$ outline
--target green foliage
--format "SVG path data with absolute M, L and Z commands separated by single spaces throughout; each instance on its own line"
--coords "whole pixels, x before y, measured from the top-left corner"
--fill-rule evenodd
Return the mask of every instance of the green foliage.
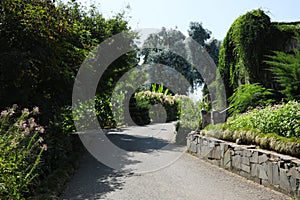
M 179 121 L 177 124 L 176 129 L 177 133 L 176 136 L 176 143 L 179 144 L 185 144 L 186 142 L 186 138 L 188 133 L 195 130 L 199 130 L 201 126 L 202 121 L 201 118 L 201 110 L 203 109 L 203 105 L 202 101 L 194 102 L 189 98 L 181 98 L 180 101 L 180 111 L 181 109 Z
M 223 42 L 219 57 L 219 69 L 227 91 L 227 96 L 231 96 L 234 89 L 238 87 L 239 83 L 243 84 L 260 82 L 264 73 L 263 67 L 261 63 L 263 55 L 266 54 L 268 45 L 268 35 L 270 31 L 271 24 L 270 19 L 262 10 L 254 10 L 236 19 L 230 28 Z
M 298 49 L 294 49 L 293 53 L 286 53 L 278 51 L 274 51 L 274 55 L 270 56 L 268 56 L 269 60 L 265 62 L 271 66 L 270 70 L 275 76 L 276 81 L 280 84 L 281 88 L 281 93 L 285 95 L 289 100 L 296 99 L 296 100 L 300 100 L 300 53 Z M 297 38 L 298 44 L 300 44 L 300 38 L 299 34 Z
M 66 133 L 74 133 L 76 132 L 76 128 L 73 122 L 77 121 L 78 126 L 77 128 L 79 128 L 83 130 L 86 128 L 91 126 L 91 124 L 95 123 L 99 123 L 100 127 L 104 128 L 109 127 L 115 127 L 116 123 L 114 119 L 113 120 L 112 110 L 112 106 L 110 102 L 110 98 L 106 96 L 99 96 L 98 94 L 94 100 L 90 100 L 86 102 L 82 103 L 80 103 L 72 108 L 72 107 L 69 106 L 65 108 L 64 109 L 62 113 L 63 122 L 63 131 Z M 96 119 L 93 118 L 94 114 L 96 114 Z M 92 121 L 95 120 L 97 121 Z
M 202 23 L 196 22 L 190 22 L 188 33 L 190 37 L 191 37 L 202 46 L 205 46 L 205 42 L 210 38 L 211 33 L 212 32 L 208 30 L 203 28 Z
M 73 84 L 78 70 L 83 61 L 90 51 L 107 38 L 122 31 L 128 31 L 128 38 L 133 39 L 136 34 L 131 32 L 123 13 L 118 14 L 110 19 L 106 19 L 93 7 L 87 11 L 75 0 L 70 1 L 66 4 L 40 0 L 0 0 L 0 7 L 0 80 L 1 84 L 0 93 L 1 104 L 0 108 L 4 108 L 16 102 L 21 107 L 31 107 L 36 104 L 40 108 L 42 113 L 39 117 L 39 123 L 48 127 L 47 134 L 44 139 L 48 145 L 48 151 L 43 154 L 43 171 L 40 175 L 40 180 L 35 187 L 44 181 L 48 182 L 50 175 L 64 166 L 81 146 L 74 137 L 65 132 L 73 130 L 72 121 L 69 110 L 63 108 L 71 106 Z M 98 117 L 103 124 L 113 125 L 110 101 L 110 95 L 119 77 L 134 66 L 137 60 L 135 51 L 122 56 L 110 65 L 99 82 L 97 94 L 102 97 L 97 100 Z
M 186 37 L 179 31 L 175 29 L 166 30 L 166 28 L 162 28 L 160 32 L 154 34 L 150 34 L 148 38 L 144 41 L 144 46 L 151 47 L 156 47 L 154 48 L 145 48 L 140 52 L 140 56 L 144 56 L 144 64 L 155 64 L 159 63 L 173 68 L 182 74 L 190 84 L 190 85 L 194 86 L 198 84 L 203 82 L 203 78 L 201 77 L 200 73 L 196 71 L 190 63 L 182 57 L 169 50 L 171 49 L 175 49 L 179 51 L 183 56 L 187 57 L 188 52 L 186 50 L 184 39 L 185 41 Z M 182 91 L 181 94 L 185 94 L 188 88 L 180 88 L 181 86 L 179 84 L 179 91 Z M 166 82 L 167 81 L 172 83 L 173 79 L 169 79 L 169 77 L 164 77 Z M 158 76 L 156 75 L 162 72 L 155 72 L 149 76 Z
M 229 118 L 225 125 L 226 128 L 230 130 L 248 130 L 261 133 L 267 134 L 272 133 L 276 134 L 280 136 L 289 137 L 294 137 L 292 136 L 299 137 L 300 135 L 300 109 L 299 102 L 294 101 L 290 101 L 290 102 L 272 106 L 270 105 L 263 108 L 256 108 L 243 114 L 239 115 L 234 115 L 233 117 Z
M 229 106 L 230 107 L 229 112 L 232 114 L 242 113 L 246 111 L 250 108 L 254 108 L 257 106 L 263 106 L 265 105 L 273 102 L 274 101 L 269 98 L 272 94 L 271 90 L 265 88 L 258 84 L 244 84 L 246 85 L 241 85 L 237 88 L 235 90 L 232 96 L 228 99 L 230 103 Z
M 270 21 L 270 17 L 261 10 L 253 10 L 237 18 L 231 26 L 222 44 L 219 56 L 219 62 L 218 69 L 219 69 L 224 82 L 227 96 L 231 96 L 236 88 L 241 84 L 258 83 L 267 88 L 277 89 L 275 84 L 272 83 L 273 77 L 264 62 L 265 55 L 269 55 L 272 51 L 281 50 L 286 50 L 289 43 L 294 34 L 295 31 L 300 32 L 299 26 L 292 23 L 278 23 Z
M 135 94 L 136 103 L 137 107 L 143 108 L 146 109 L 150 109 L 153 105 L 158 104 L 162 105 L 165 109 L 167 114 L 167 121 L 173 121 L 177 119 L 178 119 L 179 115 L 180 115 L 179 110 L 180 99 L 184 97 L 181 95 L 177 95 L 173 96 L 169 94 L 166 94 L 167 90 L 166 89 L 164 93 L 160 92 L 142 91 L 139 92 Z M 163 86 L 161 85 L 157 90 L 155 84 L 153 84 L 152 86 L 152 90 L 163 91 Z
M 42 154 L 44 150 L 48 150 L 46 144 L 43 144 L 43 139 L 40 135 L 44 132 L 44 128 L 36 124 L 35 119 L 31 116 L 39 113 L 37 107 L 30 111 L 24 108 L 21 112 L 16 109 L 16 105 L 11 108 L 3 111 L 2 110 L 0 118 L 0 153 L 0 199 L 22 199 L 31 194 L 31 188 L 38 175 Z

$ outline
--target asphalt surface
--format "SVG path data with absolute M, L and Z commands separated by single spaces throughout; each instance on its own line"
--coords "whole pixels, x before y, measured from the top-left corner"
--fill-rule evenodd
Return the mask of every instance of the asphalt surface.
M 106 135 L 115 145 L 129 152 L 126 159 L 132 162 L 124 162 L 125 157 L 123 154 L 121 162 L 122 166 L 121 170 L 116 170 L 101 163 L 91 155 L 87 154 L 83 157 L 80 167 L 69 184 L 64 194 L 60 199 L 95 199 L 118 200 L 211 200 L 227 199 L 230 200 L 266 199 L 282 200 L 291 198 L 285 195 L 267 188 L 234 174 L 205 162 L 184 152 L 185 148 L 172 144 L 174 136 L 174 126 L 171 124 L 156 124 L 143 127 L 132 127 L 120 130 L 113 130 Z

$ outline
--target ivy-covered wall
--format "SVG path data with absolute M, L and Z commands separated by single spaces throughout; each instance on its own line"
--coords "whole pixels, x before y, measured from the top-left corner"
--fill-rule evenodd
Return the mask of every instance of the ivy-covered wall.
M 259 9 L 248 12 L 236 19 L 230 28 L 222 44 L 219 56 L 219 64 L 218 66 L 225 85 L 227 97 L 231 96 L 235 88 L 237 88 L 240 84 L 253 83 L 261 83 L 264 87 L 271 88 L 275 88 L 277 87 L 271 74 L 268 69 L 268 66 L 264 62 L 266 59 L 265 55 L 270 55 L 274 50 L 285 51 L 290 51 L 293 43 L 293 37 L 296 32 L 300 33 L 300 22 L 287 23 L 271 22 L 270 17 L 261 10 Z

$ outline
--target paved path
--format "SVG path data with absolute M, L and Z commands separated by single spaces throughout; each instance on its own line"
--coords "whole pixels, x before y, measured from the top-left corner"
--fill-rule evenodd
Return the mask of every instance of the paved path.
M 128 167 L 124 161 L 123 171 L 117 171 L 102 164 L 89 154 L 84 156 L 80 167 L 67 188 L 64 195 L 61 199 L 96 199 L 119 200 L 195 200 L 227 199 L 229 200 L 240 199 L 276 199 L 292 199 L 287 196 L 264 187 L 205 162 L 197 158 L 185 153 L 181 153 L 185 148 L 172 145 L 168 145 L 172 140 L 173 134 L 171 131 L 174 125 L 170 124 L 154 125 L 145 127 L 129 128 L 125 130 L 109 132 L 108 136 L 113 143 L 124 149 L 128 150 L 131 153 L 128 159 L 135 160 L 139 162 L 129 162 Z M 171 160 L 165 159 L 167 154 L 170 154 Z M 161 148 L 167 146 L 169 148 Z M 165 164 L 169 161 L 169 165 Z

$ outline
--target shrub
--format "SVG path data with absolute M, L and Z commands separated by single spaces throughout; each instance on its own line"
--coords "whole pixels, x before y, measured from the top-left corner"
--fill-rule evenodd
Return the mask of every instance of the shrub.
M 176 138 L 176 143 L 181 144 L 185 144 L 186 140 L 187 134 L 194 130 L 200 129 L 201 121 L 201 109 L 203 108 L 204 104 L 203 105 L 201 101 L 199 101 L 195 103 L 189 98 L 182 98 L 184 97 L 180 98 L 180 108 L 181 112 L 180 113 L 180 120 L 177 124 L 176 129 L 177 133 Z
M 157 92 L 146 91 L 142 91 L 135 94 L 136 103 L 137 107 L 149 109 L 154 105 L 156 104 L 160 104 L 165 108 L 167 115 L 167 121 L 173 121 L 178 119 L 180 114 L 179 109 L 180 99 L 183 98 L 183 95 L 174 95 L 174 96 L 166 94 L 167 93 Z
M 255 107 L 260 105 L 261 106 L 274 102 L 273 100 L 267 98 L 272 94 L 271 89 L 267 89 L 258 84 L 244 84 L 246 85 L 241 85 L 237 88 L 235 90 L 232 96 L 228 99 L 230 103 L 230 107 L 229 112 L 232 114 L 242 113 L 246 111 L 250 107 L 254 108 Z
M 264 108 L 260 107 L 254 109 L 243 114 L 230 117 L 225 125 L 225 127 L 231 130 L 249 130 L 267 134 L 274 133 L 280 136 L 289 137 L 294 137 L 292 136 L 299 137 L 300 135 L 300 103 L 296 101 L 290 101 L 290 102 L 272 106 L 270 104 Z
M 114 119 L 113 120 L 112 108 L 109 97 L 102 95 L 104 96 L 97 95 L 95 99 L 96 100 L 89 100 L 83 103 L 79 103 L 72 108 L 73 107 L 69 106 L 65 107 L 62 111 L 62 123 L 63 131 L 66 133 L 72 133 L 76 132 L 76 128 L 74 124 L 74 121 L 78 121 L 78 126 L 79 124 L 80 128 L 84 129 L 94 123 L 99 123 L 99 124 L 102 128 L 109 127 L 115 127 L 116 123 Z M 97 117 L 96 120 L 98 121 L 91 121 L 93 118 L 93 113 L 95 113 Z M 81 120 L 84 119 L 86 120 Z
M 281 88 L 280 90 L 282 94 L 283 94 L 290 100 L 297 99 L 295 100 L 300 100 L 300 54 L 299 49 L 295 48 L 292 54 L 278 51 L 274 51 L 274 55 L 270 56 L 268 56 L 269 60 L 265 62 L 271 66 L 270 70 L 275 76 L 276 81 L 280 84 Z M 297 37 L 296 38 L 299 45 L 300 43 L 300 36 L 296 32 Z
M 2 111 L 0 118 L 0 167 L 0 199 L 23 199 L 31 193 L 30 189 L 38 175 L 37 170 L 40 165 L 41 155 L 47 148 L 46 144 L 43 144 L 43 138 L 39 135 L 44 132 L 44 128 L 36 124 L 35 120 L 32 116 L 38 113 L 38 108 L 36 107 L 31 111 L 25 108 L 21 112 L 17 111 L 17 107 L 13 106 L 12 108 Z

